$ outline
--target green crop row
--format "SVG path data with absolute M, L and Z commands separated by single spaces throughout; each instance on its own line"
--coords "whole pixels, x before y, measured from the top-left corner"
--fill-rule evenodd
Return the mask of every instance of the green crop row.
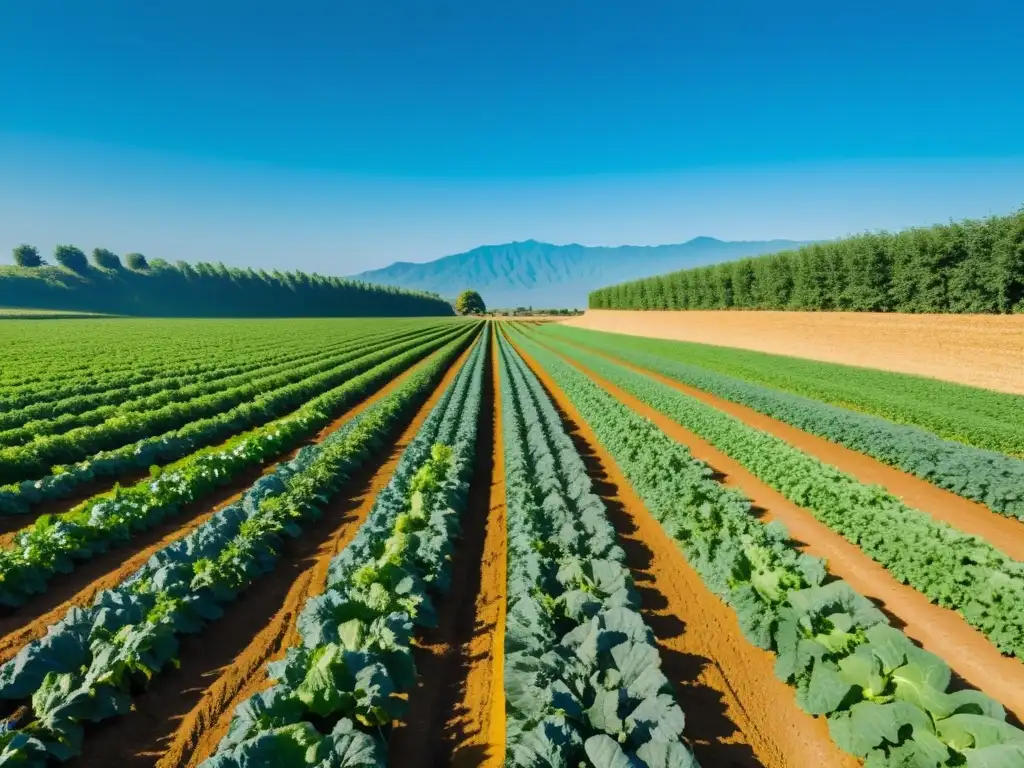
M 297 621 L 300 643 L 289 648 L 284 659 L 268 666 L 268 675 L 275 685 L 240 704 L 215 754 L 201 765 L 205 768 L 239 768 L 258 765 L 314 766 L 318 768 L 386 768 L 388 733 L 405 708 L 397 694 L 411 691 L 417 677 L 411 647 L 414 627 L 431 627 L 437 622 L 431 596 L 446 593 L 450 580 L 449 565 L 472 470 L 481 400 L 486 348 L 483 342 L 405 451 L 387 487 L 378 496 L 369 515 L 351 543 L 330 563 L 326 591 L 307 601 Z
M 295 459 L 257 482 L 241 502 L 222 510 L 180 542 L 167 546 L 118 587 L 99 593 L 90 609 L 74 608 L 41 639 L 31 643 L 0 669 L 0 696 L 13 708 L 28 699 L 29 708 L 16 708 L 0 738 L 0 763 L 39 768 L 54 760 L 65 761 L 80 754 L 85 735 L 83 724 L 108 719 L 128 711 L 133 697 L 153 677 L 175 663 L 180 634 L 197 633 L 222 615 L 222 605 L 235 599 L 261 575 L 273 569 L 286 536 L 301 536 L 303 524 L 319 516 L 319 508 L 339 490 L 348 476 L 428 396 L 465 343 L 463 339 L 452 343 L 395 391 L 340 428 L 319 445 L 305 448 Z
M 957 611 L 973 626 L 984 632 L 1002 652 L 1024 658 L 1024 566 L 979 538 L 965 534 L 919 510 L 911 508 L 878 486 L 868 486 L 769 434 L 756 429 L 669 386 L 599 356 L 559 344 L 557 349 L 703 438 L 858 547 L 892 573 L 897 580 L 910 585 L 940 605 Z
M 293 319 L 271 320 L 123 320 L 60 324 L 21 323 L 0 325 L 0 344 L 4 349 L 4 365 L 0 370 L 0 406 L 7 410 L 67 397 L 69 393 L 86 395 L 135 385 L 179 371 L 188 375 L 227 361 L 238 363 L 287 351 L 314 353 L 326 343 L 356 339 L 382 329 L 390 332 L 458 323 L 437 318 L 428 320 L 309 320 Z
M 0 514 L 22 514 L 43 500 L 66 497 L 82 484 L 96 477 L 117 476 L 129 471 L 175 460 L 215 441 L 227 438 L 249 427 L 262 424 L 283 414 L 342 382 L 378 365 L 406 349 L 416 349 L 415 343 L 391 347 L 316 377 L 295 383 L 269 396 L 261 397 L 207 419 L 197 420 L 176 431 L 144 439 L 112 451 L 102 452 L 71 466 L 53 467 L 53 473 L 38 479 L 0 487 Z M 467 326 L 453 326 L 447 334 L 421 344 L 435 349 L 448 340 L 468 331 Z
M 611 765 L 684 768 L 698 765 L 681 740 L 685 717 L 663 672 L 654 636 L 639 613 L 639 597 L 602 501 L 593 493 L 586 468 L 538 381 L 507 342 L 501 338 L 501 388 L 508 538 L 508 585 L 504 648 L 504 686 L 506 702 L 506 766 L 528 768 L 539 765 Z
M 586 346 L 739 404 L 879 460 L 965 498 L 979 502 L 1002 515 L 1024 520 L 1024 460 L 942 439 L 919 428 L 896 424 L 881 418 L 851 411 L 730 377 L 681 362 L 625 348 L 621 345 L 596 344 L 588 336 Z M 1011 428 L 1020 429 L 1014 421 Z
M 328 423 L 360 397 L 376 389 L 443 344 L 436 342 L 395 356 L 313 400 L 297 412 L 238 437 L 214 449 L 203 451 L 164 469 L 157 477 L 87 501 L 59 516 L 43 516 L 15 536 L 11 545 L 0 552 L 0 604 L 18 606 L 45 589 L 55 574 L 71 571 L 76 560 L 85 560 L 111 546 L 129 540 L 134 532 L 150 527 L 243 472 L 292 447 Z M 462 333 L 439 354 L 444 359 L 468 343 L 470 333 Z
M 19 326 L 3 325 L 0 332 L 13 365 L 0 371 L 0 402 L 9 404 L 8 398 L 34 395 L 42 399 L 59 392 L 62 385 L 84 389 L 95 383 L 137 383 L 141 376 L 152 376 L 175 367 L 187 369 L 226 357 L 231 358 L 242 349 L 254 355 L 289 349 L 313 351 L 318 345 L 271 327 L 263 334 L 245 325 L 213 325 L 209 323 L 123 320 L 115 324 L 88 323 L 84 326 L 61 324 L 23 324 Z M 359 334 L 356 325 L 344 327 L 338 338 Z
M 205 361 L 201 371 L 191 373 L 182 366 L 160 371 L 140 383 L 86 394 L 76 394 L 56 400 L 36 402 L 27 407 L 0 414 L 0 438 L 4 445 L 16 444 L 37 435 L 66 431 L 72 427 L 99 423 L 119 413 L 152 410 L 172 402 L 188 401 L 198 396 L 238 386 L 257 377 L 261 378 L 349 351 L 355 347 L 389 338 L 397 340 L 420 333 L 421 329 L 414 328 L 366 335 L 328 342 L 313 350 L 305 349 L 298 351 L 287 347 L 270 354 L 254 354 L 247 350 L 237 354 L 237 359 L 227 357 Z
M 1024 397 L 920 376 L 790 357 L 734 348 L 605 333 L 551 323 L 541 331 L 617 355 L 643 353 L 686 365 L 683 370 L 698 369 L 883 418 L 901 424 L 918 427 L 945 439 L 1024 458 Z
M 257 392 L 267 392 L 303 377 L 307 377 L 364 355 L 387 344 L 397 343 L 409 337 L 429 338 L 431 332 L 412 331 L 395 335 L 362 338 L 331 346 L 299 358 L 289 355 L 280 360 L 267 361 L 262 367 L 231 375 L 223 370 L 210 371 L 192 385 L 180 380 L 165 381 L 162 391 L 132 400 L 122 390 L 117 400 L 107 405 L 75 413 L 55 410 L 47 417 L 32 420 L 14 428 L 0 430 L 0 446 L 6 447 L 41 441 L 43 436 L 64 434 L 76 429 L 95 426 L 104 427 L 110 422 L 129 419 L 140 427 L 149 423 L 155 425 L 153 431 L 163 431 L 179 421 L 183 412 L 194 410 L 193 419 L 234 406 Z M 75 434 L 86 435 L 86 444 L 91 431 L 83 429 Z
M 119 413 L 99 425 L 75 428 L 61 434 L 39 436 L 24 445 L 0 448 L 0 482 L 14 482 L 46 476 L 54 466 L 79 461 L 99 451 L 111 450 L 129 443 L 169 431 L 194 429 L 206 419 L 223 417 L 234 409 L 264 402 L 292 401 L 313 386 L 322 391 L 338 384 L 369 361 L 405 350 L 420 343 L 419 337 L 396 344 L 383 341 L 314 363 L 291 369 L 265 379 L 252 380 L 229 390 L 197 397 L 189 402 L 171 403 L 152 411 L 136 413 Z M 444 330 L 424 335 L 426 339 L 449 332 Z
M 865 760 L 870 768 L 969 766 L 973 768 L 1013 768 L 1024 763 L 1024 733 L 1005 722 L 1005 712 L 999 704 L 973 689 L 948 692 L 952 672 L 941 659 L 914 646 L 906 636 L 889 625 L 885 615 L 841 580 L 829 579 L 823 561 L 798 553 L 782 525 L 762 523 L 752 514 L 749 499 L 713 480 L 711 469 L 647 420 L 634 413 L 559 356 L 517 331 L 516 340 L 553 378 L 625 473 L 627 479 L 709 588 L 734 609 L 743 632 L 749 641 L 776 654 L 776 675 L 796 689 L 797 703 L 811 715 L 826 717 L 832 738 L 840 748 Z

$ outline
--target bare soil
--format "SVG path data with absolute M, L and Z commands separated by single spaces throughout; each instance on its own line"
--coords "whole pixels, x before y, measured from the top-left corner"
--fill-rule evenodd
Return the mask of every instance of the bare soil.
M 140 742 L 104 754 L 105 760 L 92 763 L 99 766 L 136 757 L 138 766 L 155 764 L 161 768 L 181 768 L 196 766 L 211 755 L 228 728 L 237 704 L 270 685 L 263 670 L 266 663 L 283 657 L 287 648 L 299 641 L 295 622 L 307 599 L 324 592 L 330 560 L 347 545 L 369 513 L 379 492 L 388 484 L 403 453 L 471 351 L 469 347 L 450 368 L 434 392 L 405 427 L 398 439 L 364 466 L 326 508 L 317 531 L 308 531 L 299 541 L 301 551 L 290 553 L 278 563 L 277 569 L 248 594 L 259 616 L 244 624 L 228 612 L 208 638 L 187 656 L 182 652 L 183 669 L 164 680 L 176 680 L 177 693 L 154 691 L 144 700 L 136 699 L 136 710 L 150 712 L 139 732 L 145 736 L 145 747 L 139 750 Z M 169 711 L 164 696 L 175 696 L 179 702 Z M 231 607 L 244 615 L 248 610 L 240 600 Z M 223 653 L 214 651 L 223 644 L 228 644 Z M 186 662 L 194 668 L 186 673 Z
M 755 513 L 764 521 L 778 520 L 784 524 L 800 550 L 826 559 L 829 573 L 843 579 L 887 614 L 893 624 L 925 649 L 941 657 L 961 680 L 994 698 L 1019 720 L 1024 714 L 1024 664 L 1014 658 L 1003 656 L 983 634 L 969 625 L 958 613 L 931 603 L 923 594 L 900 582 L 858 548 L 818 521 L 806 510 L 794 504 L 723 453 L 670 419 L 576 362 L 563 358 L 589 376 L 633 411 L 655 423 L 665 433 L 688 448 L 695 457 L 707 463 L 715 471 L 717 480 L 744 493 L 753 503 Z
M 744 640 L 733 611 L 710 592 L 631 487 L 616 464 L 564 394 L 542 368 L 524 353 L 523 357 L 551 395 L 585 461 L 617 531 L 642 600 L 642 613 L 657 639 L 664 672 L 674 686 L 687 719 L 685 732 L 701 765 L 779 768 L 786 766 L 854 766 L 860 763 L 834 746 L 824 721 L 811 717 L 798 708 L 793 691 L 774 676 L 774 656 Z
M 995 513 L 983 504 L 969 500 L 881 462 L 871 457 L 841 446 L 744 406 L 695 388 L 658 373 L 592 349 L 569 342 L 573 346 L 601 356 L 656 380 L 700 401 L 737 418 L 750 426 L 773 435 L 804 452 L 854 477 L 862 483 L 880 486 L 909 506 L 922 511 L 962 532 L 982 538 L 1011 558 L 1024 562 L 1024 531 L 1019 520 Z
M 438 766 L 499 766 L 504 756 L 504 699 L 500 664 L 503 657 L 503 625 L 506 583 L 505 568 L 505 507 L 496 350 L 493 339 L 490 352 L 490 374 L 485 382 L 478 432 L 478 447 L 467 507 L 462 519 L 462 535 L 452 562 L 452 588 L 438 605 L 438 627 L 418 634 L 414 651 L 419 676 L 416 687 L 409 695 L 409 711 L 392 733 L 389 743 L 389 764 L 401 768 L 434 768 Z
M 696 342 L 927 376 L 963 384 L 1024 395 L 1024 315 L 918 315 L 891 313 L 746 311 L 650 311 L 588 310 L 584 315 L 564 320 L 565 325 L 632 335 Z

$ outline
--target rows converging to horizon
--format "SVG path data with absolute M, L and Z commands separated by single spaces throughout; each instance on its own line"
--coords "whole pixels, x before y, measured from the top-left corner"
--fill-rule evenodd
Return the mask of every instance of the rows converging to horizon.
M 0 327 L 11 364 L 0 371 L 0 684 L 3 760 L 23 765 L 233 766 L 283 764 L 382 766 L 587 764 L 596 766 L 857 765 L 1016 766 L 1024 759 L 1024 621 L 1022 396 L 896 373 L 668 340 L 644 339 L 533 320 L 463 318 L 224 320 L 6 320 Z

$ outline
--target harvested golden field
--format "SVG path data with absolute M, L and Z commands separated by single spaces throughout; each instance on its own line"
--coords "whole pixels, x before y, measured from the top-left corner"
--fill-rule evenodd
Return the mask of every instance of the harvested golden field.
M 879 313 L 748 311 L 654 311 L 588 310 L 585 315 L 565 320 L 565 324 L 588 329 L 725 346 L 920 375 L 1017 394 L 1024 394 L 1024 315 L 916 315 Z

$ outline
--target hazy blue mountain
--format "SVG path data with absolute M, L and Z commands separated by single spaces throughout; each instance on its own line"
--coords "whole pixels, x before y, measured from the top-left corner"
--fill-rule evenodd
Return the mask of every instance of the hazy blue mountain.
M 385 268 L 364 272 L 352 277 L 368 282 L 436 292 L 450 299 L 466 288 L 478 289 L 489 307 L 585 307 L 589 291 L 610 284 L 682 269 L 799 247 L 802 243 L 784 240 L 730 242 L 708 237 L 698 237 L 682 244 L 651 246 L 591 247 L 577 244 L 555 245 L 531 240 L 500 245 L 481 246 L 467 252 L 448 256 L 426 263 L 397 262 Z

